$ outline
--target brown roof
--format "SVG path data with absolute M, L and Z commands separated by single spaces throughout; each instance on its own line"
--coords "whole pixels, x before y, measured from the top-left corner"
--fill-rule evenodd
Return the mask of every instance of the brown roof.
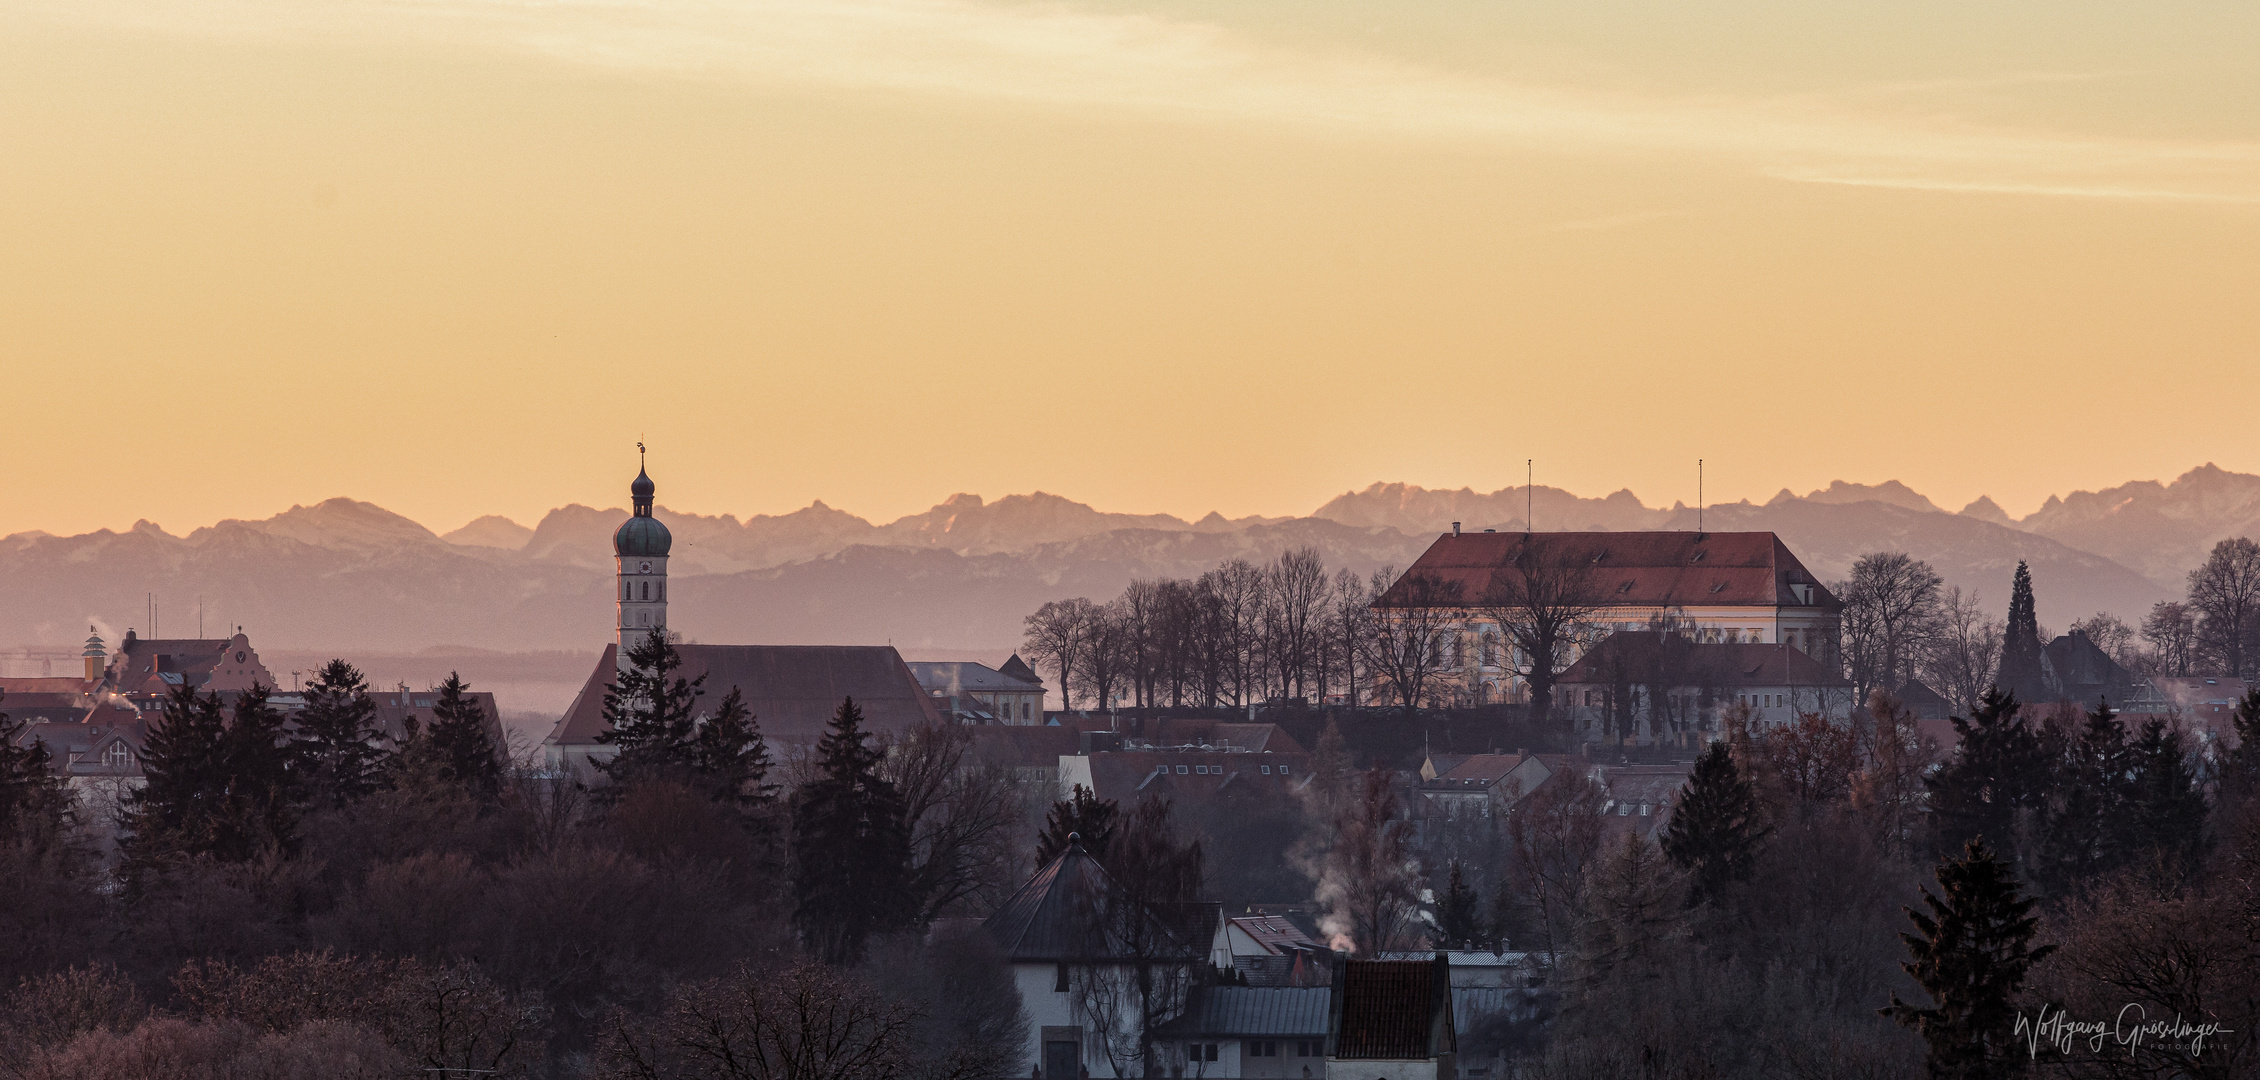
M 1305 749 L 1275 724 L 1174 718 L 1158 720 L 1148 741 L 1162 746 L 1203 744 L 1247 749 L 1253 752 L 1304 753 Z
M 1096 797 L 1118 801 L 1126 806 L 1148 795 L 1159 795 L 1176 801 L 1182 808 L 1210 800 L 1240 798 L 1283 799 L 1311 776 L 1308 754 L 1227 753 L 1206 751 L 1132 751 L 1097 752 L 1087 756 Z M 1206 767 L 1207 772 L 1194 772 L 1195 766 Z M 1183 775 L 1176 772 L 1178 765 L 1185 768 Z
M 1073 728 L 1008 725 L 981 725 L 965 728 L 972 741 L 969 757 L 983 765 L 1006 767 L 1034 767 L 1057 768 L 1059 756 L 1076 754 L 1080 748 L 1081 733 Z
M 1352 1060 L 1427 1060 L 1456 1051 L 1448 960 L 1440 955 L 1429 961 L 1351 960 L 1337 966 L 1330 1004 L 1329 1058 Z
M 1772 532 L 1706 533 L 1666 532 L 1487 533 L 1442 536 L 1414 562 L 1377 603 L 1384 608 L 1403 604 L 1407 578 L 1419 573 L 1461 585 L 1461 605 L 1477 605 L 1490 589 L 1494 574 L 1528 554 L 1549 562 L 1561 560 L 1591 568 L 1591 582 L 1600 602 L 1610 606 L 1800 606 L 1791 584 L 1811 584 L 1815 606 L 1837 611 L 1841 606 Z
M 1609 635 L 1579 657 L 1556 681 L 1566 685 L 1609 685 L 1617 681 L 1617 672 L 1624 672 L 1634 684 L 1643 681 L 1645 673 L 1669 669 L 1678 685 L 1701 685 L 1726 690 L 1742 687 L 1841 687 L 1850 685 L 1842 674 L 1792 646 L 1778 643 L 1698 643 L 1680 635 L 1651 631 L 1621 631 Z
M 892 646 L 752 646 L 685 644 L 677 647 L 684 661 L 678 674 L 686 679 L 705 675 L 706 704 L 716 703 L 734 687 L 739 688 L 768 740 L 798 743 L 815 743 L 844 699 L 852 696 L 861 708 L 869 732 L 897 732 L 917 724 L 940 722 L 939 713 Z M 614 680 L 617 645 L 607 645 L 583 687 L 551 736 L 553 743 L 590 745 L 606 726 L 601 713 L 606 686 Z
M 24 696 L 36 694 L 57 695 L 75 695 L 88 692 L 94 689 L 95 684 L 84 679 L 72 677 L 0 677 L 0 692 L 6 695 L 5 700 L 16 700 Z
M 1469 756 L 1461 760 L 1438 779 L 1463 780 L 1481 780 L 1489 782 L 1497 782 L 1522 763 L 1525 755 L 1519 754 L 1481 754 Z
M 1187 944 L 1178 940 L 1169 923 L 1149 910 L 1138 910 L 1111 876 L 1080 844 L 1073 844 L 1040 870 L 982 924 L 1011 961 L 1095 961 L 1196 956 L 1206 951 L 1207 940 Z

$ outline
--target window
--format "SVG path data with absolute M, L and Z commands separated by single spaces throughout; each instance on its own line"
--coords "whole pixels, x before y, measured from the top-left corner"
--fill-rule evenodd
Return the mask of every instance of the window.
M 1284 764 L 1278 765 L 1278 775 L 1287 775 L 1289 772 L 1289 767 Z
M 1297 1040 L 1296 1054 L 1300 1057 L 1311 1057 L 1320 1056 L 1322 1050 L 1318 1040 Z
M 1640 808 L 1641 812 L 1641 816 L 1650 816 L 1651 804 L 1643 803 Z
M 1186 1057 L 1189 1062 L 1218 1062 L 1218 1044 L 1212 1043 L 1187 1043 L 1186 1048 Z
M 1188 767 L 1184 765 L 1177 765 L 1175 768 L 1175 772 L 1179 775 L 1184 775 L 1188 773 Z
M 1271 775 L 1271 767 L 1268 765 L 1261 765 L 1261 771 L 1262 775 Z
M 1069 992 L 1069 965 L 1062 962 L 1057 965 L 1055 975 L 1054 991 L 1062 993 Z
M 128 765 L 131 759 L 131 751 L 122 740 L 111 744 L 104 752 L 102 758 L 105 765 L 114 768 L 122 768 Z
M 1268 1040 L 1260 1041 L 1250 1041 L 1245 1044 L 1250 1057 L 1279 1057 L 1279 1042 Z

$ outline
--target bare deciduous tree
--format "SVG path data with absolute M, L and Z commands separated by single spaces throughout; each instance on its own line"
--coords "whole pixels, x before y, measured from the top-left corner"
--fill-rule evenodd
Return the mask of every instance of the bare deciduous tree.
M 1087 628 L 1096 616 L 1096 605 L 1086 598 L 1076 598 L 1047 602 L 1025 619 L 1024 649 L 1039 663 L 1049 663 L 1058 673 L 1062 708 L 1071 707 L 1072 674 L 1079 668 L 1088 636 Z
M 913 726 L 889 746 L 879 771 L 899 793 L 912 832 L 914 889 L 925 898 L 918 922 L 923 924 L 978 896 L 999 901 L 1017 886 L 1017 837 L 1024 811 L 1016 788 L 1000 770 L 969 764 L 972 735 L 963 725 L 944 723 Z
M 2173 601 L 2163 601 L 2156 603 L 2144 620 L 2141 632 L 2143 638 L 2150 646 L 2154 673 L 2172 676 L 2187 676 L 2192 672 L 2196 654 L 2197 632 L 2197 618 L 2186 604 Z
M 2088 618 L 2071 623 L 2071 631 L 2083 634 L 2115 662 L 2131 670 L 2140 666 L 2141 662 L 2135 643 L 2137 639 L 2136 632 L 2121 619 L 2107 612 L 2099 612 Z
M 1508 817 L 1508 831 L 1512 860 L 1508 876 L 1516 899 L 1529 916 L 1527 929 L 1536 936 L 1535 949 L 1551 964 L 1570 943 L 1581 912 L 1580 900 L 1585 872 L 1601 847 L 1601 811 L 1607 797 L 1603 789 L 1583 772 L 1568 767 L 1547 778 Z
M 1584 625 L 1598 603 L 1591 562 L 1575 556 L 1564 544 L 1539 542 L 1527 533 L 1509 564 L 1494 571 L 1477 605 L 1481 615 L 1496 624 L 1505 640 L 1513 646 L 1510 656 L 1500 657 L 1529 687 L 1532 722 L 1543 731 L 1548 723 L 1556 678 L 1576 658 L 1571 654 L 1584 635 Z
M 1974 591 L 1966 594 L 1958 587 L 1948 590 L 1941 604 L 1938 631 L 1932 640 L 1924 663 L 1925 677 L 1954 707 L 1965 712 L 1976 710 L 1980 696 L 1992 686 L 2000 663 L 2000 655 L 2005 631 L 2001 622 L 1985 613 L 1980 595 Z
M 1322 643 L 1320 639 L 1328 582 L 1321 555 L 1315 548 L 1305 547 L 1285 552 L 1266 568 L 1264 613 L 1266 656 L 1278 689 L 1283 696 L 1309 697 L 1306 681 L 1312 676 Z
M 656 1024 L 617 1015 L 597 1047 L 602 1069 L 611 1076 L 641 1080 L 847 1080 L 900 1075 L 911 1065 L 910 1040 L 915 1014 L 908 1005 L 890 1001 L 842 971 L 805 962 L 779 974 L 743 968 L 732 977 L 688 984 L 674 990 Z
M 1445 634 L 1455 632 L 1461 613 L 1462 585 L 1427 573 L 1412 572 L 1392 584 L 1377 573 L 1373 590 L 1377 597 L 1364 648 L 1369 668 L 1387 684 L 1409 717 L 1419 708 L 1433 680 L 1443 668 L 1448 656 Z
M 2260 647 L 2260 592 L 2260 544 L 2243 537 L 2218 542 L 2203 565 L 2190 573 L 2188 580 L 2188 605 L 2200 616 L 2197 645 L 2206 659 L 2219 673 L 2237 678 L 2247 674 Z
M 1914 676 L 1916 667 L 1938 633 L 1942 579 L 1929 564 L 1899 552 L 1876 552 L 1862 556 L 1854 565 L 1851 579 L 1835 590 L 1843 601 L 1843 653 L 1856 696 L 1863 698 L 1877 688 L 1896 691 Z
M 1423 874 L 1412 845 L 1413 822 L 1406 818 L 1395 790 L 1395 773 L 1377 768 L 1364 773 L 1351 797 L 1344 802 L 1333 821 L 1332 846 L 1322 862 L 1318 900 L 1328 908 L 1325 927 L 1348 936 L 1355 952 L 1368 956 L 1409 947 Z

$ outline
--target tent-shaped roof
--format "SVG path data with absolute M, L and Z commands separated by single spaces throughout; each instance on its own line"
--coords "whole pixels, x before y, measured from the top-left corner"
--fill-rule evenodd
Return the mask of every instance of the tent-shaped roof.
M 982 924 L 1013 962 L 1105 962 L 1142 958 L 1149 959 L 1178 958 L 1193 954 L 1153 912 L 1138 904 L 1079 843 L 1075 843 L 1042 868 Z
M 1775 607 L 1810 606 L 1829 611 L 1841 610 L 1841 603 L 1814 579 L 1792 552 L 1771 532 L 1706 533 L 1682 531 L 1491 533 L 1441 536 L 1375 604 L 1386 609 L 1413 602 L 1406 581 L 1418 574 L 1460 587 L 1459 606 L 1477 605 L 1492 588 L 1494 577 L 1523 559 L 1583 568 L 1597 600 L 1614 607 L 1754 606 Z M 1807 587 L 1809 598 L 1799 595 L 1797 586 Z

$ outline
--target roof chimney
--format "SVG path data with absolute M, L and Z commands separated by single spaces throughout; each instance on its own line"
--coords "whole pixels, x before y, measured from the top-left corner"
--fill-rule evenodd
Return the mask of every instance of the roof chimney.
M 1457 538 L 1461 533 L 1461 521 L 1451 521 L 1452 535 Z

